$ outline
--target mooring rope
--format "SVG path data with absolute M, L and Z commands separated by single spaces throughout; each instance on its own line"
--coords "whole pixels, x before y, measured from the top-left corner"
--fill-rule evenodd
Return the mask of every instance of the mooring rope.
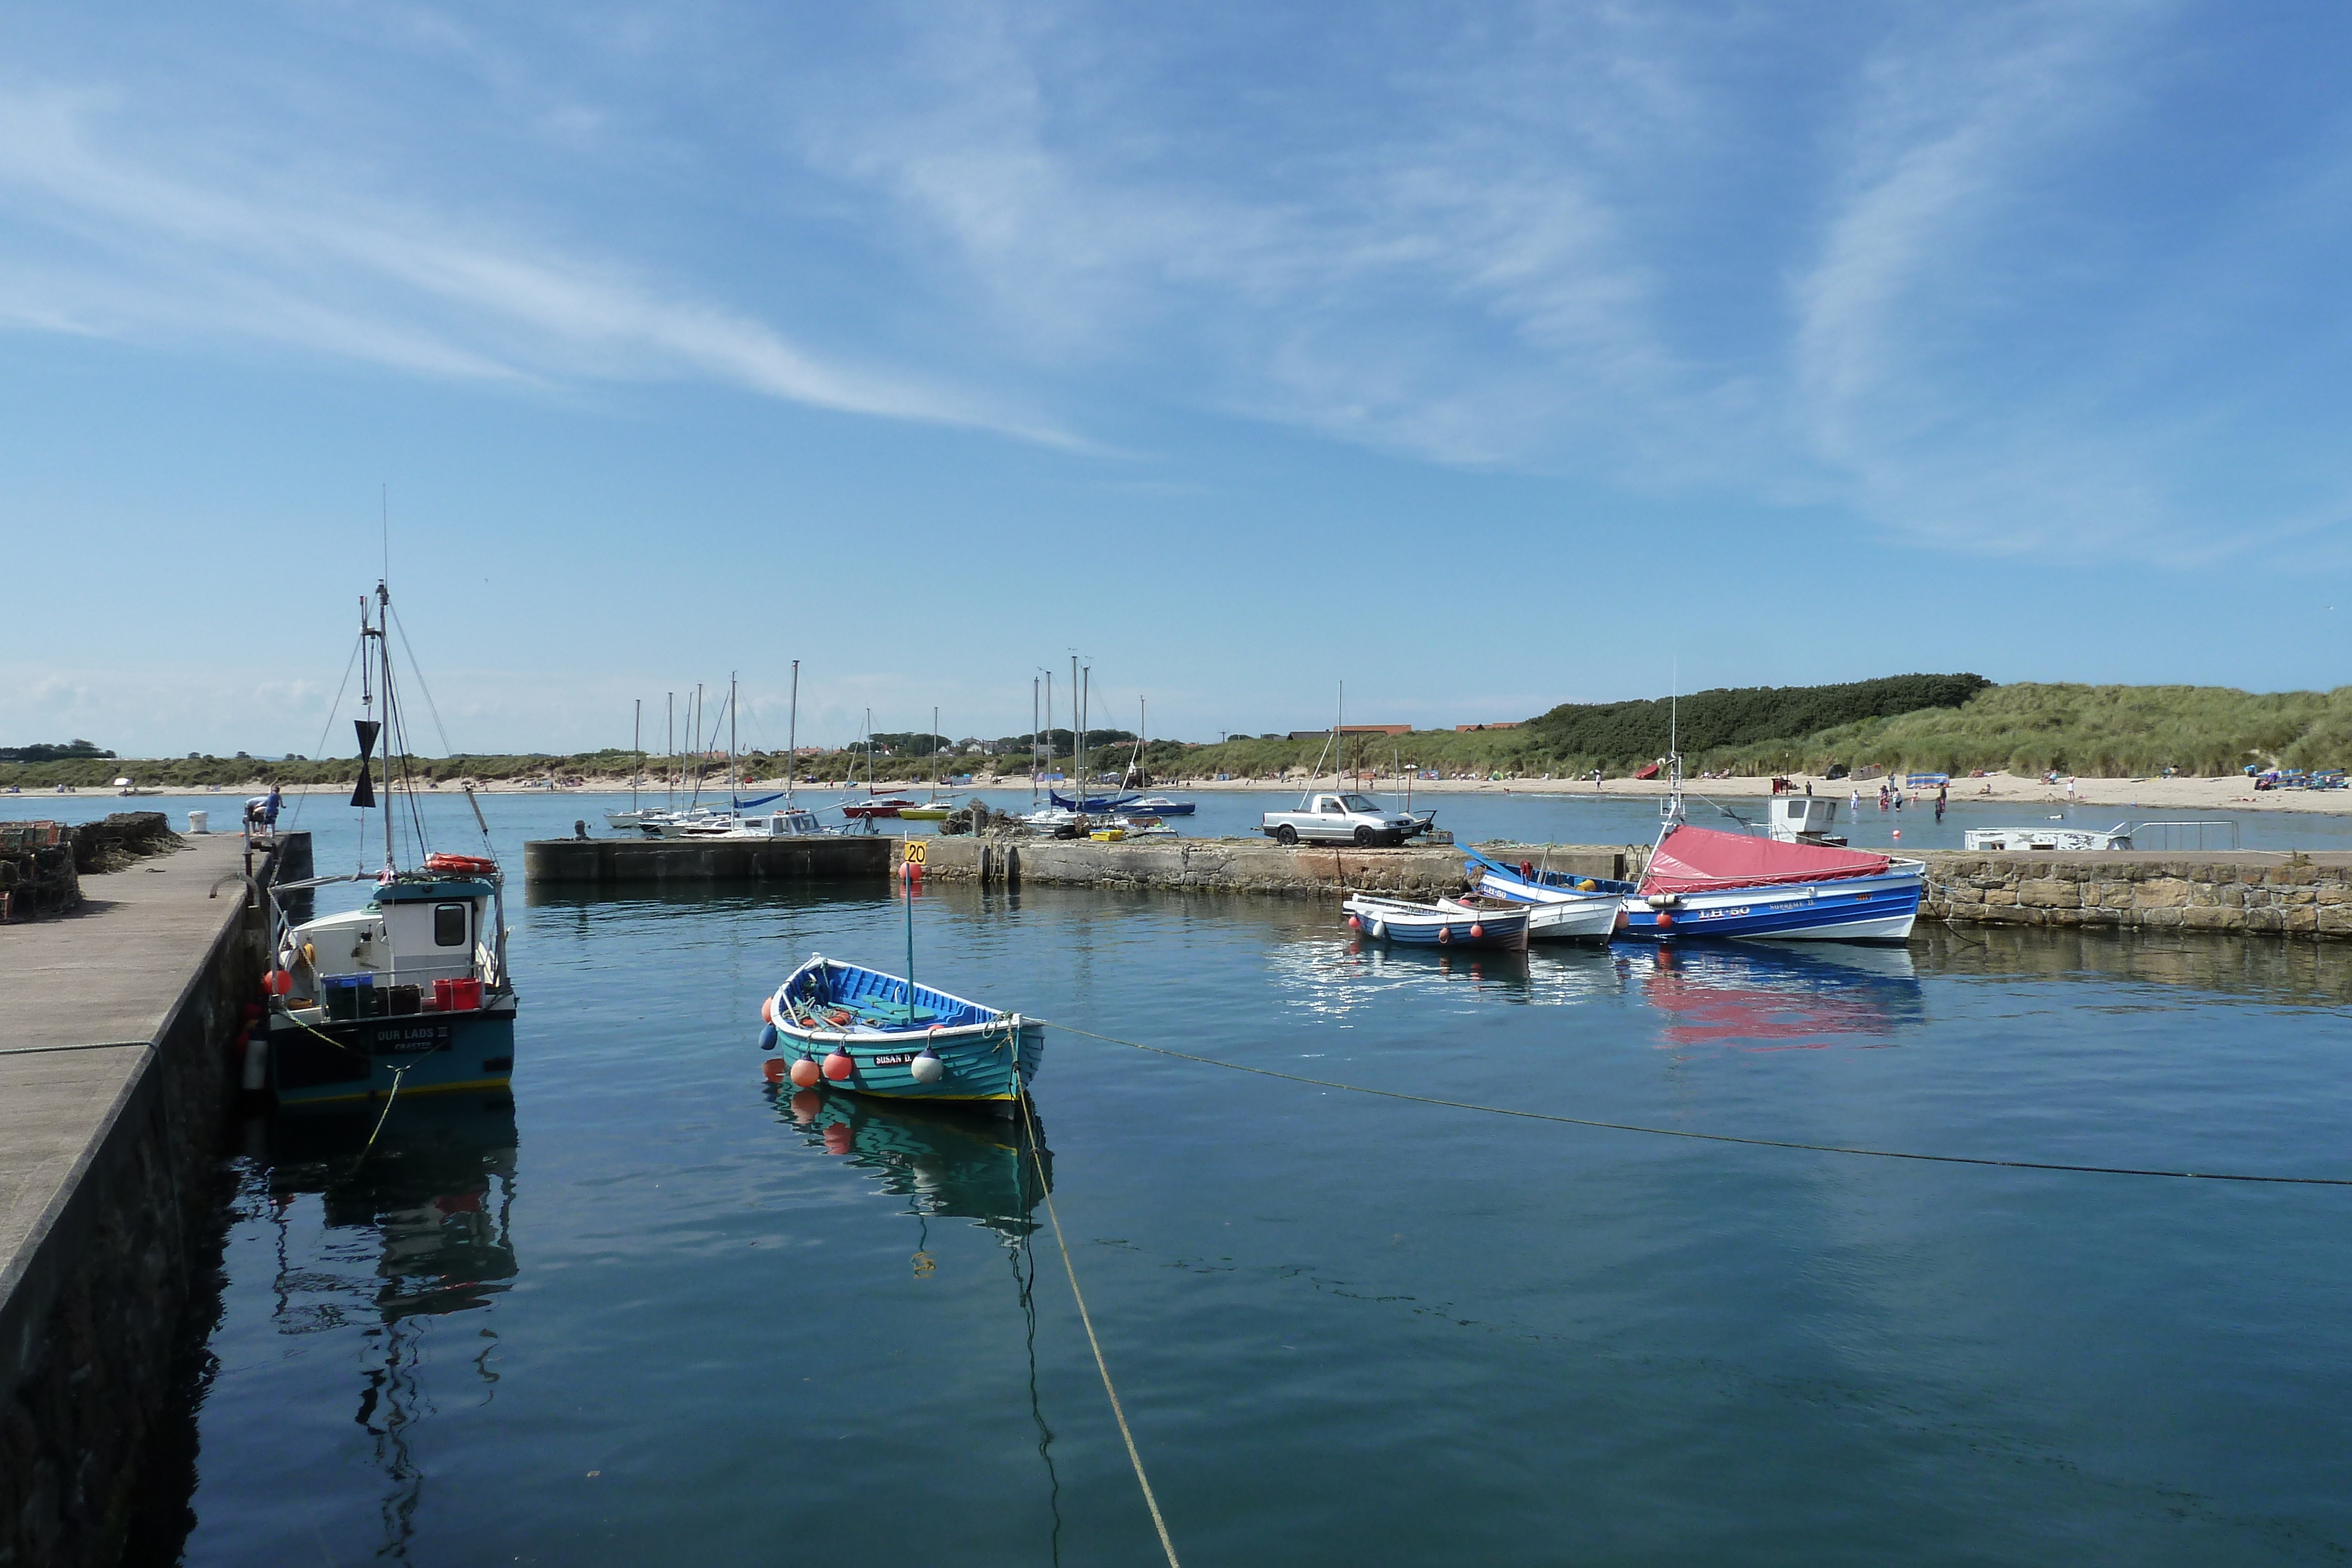
M 2352 1178 L 2108 1166 L 1836 1145 L 1626 1124 L 1453 1100 L 1325 1080 L 1149 1045 L 1040 1019 L 1039 1022 L 1081 1037 L 1197 1063 L 1324 1088 L 1431 1105 L 1563 1124 L 1706 1142 L 1898 1160 L 2072 1173 L 2321 1186 L 2352 1186 Z
M 1077 1308 L 1126 1448 L 1170 1568 L 1180 1568 L 1178 1557 L 1141 1460 L 1091 1321 L 1057 1216 L 1041 1152 L 1042 1148 L 1025 1092 L 1021 1090 L 1016 1069 L 1015 1090 L 1031 1141 L 1031 1156 L 1037 1168 L 1043 1196 Z
M 364 1163 L 375 1144 L 399 1091 L 408 1064 L 394 1069 L 394 1082 L 386 1095 L 383 1109 L 366 1144 L 354 1162 L 353 1174 Z

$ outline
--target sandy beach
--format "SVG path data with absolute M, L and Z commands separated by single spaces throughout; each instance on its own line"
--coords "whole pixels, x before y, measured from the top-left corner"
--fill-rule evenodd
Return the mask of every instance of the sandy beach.
M 1999 772 L 1982 779 L 1955 778 L 1949 786 L 1951 800 L 2111 806 L 2142 811 L 2192 812 L 2221 810 L 2352 814 L 2352 790 L 2254 790 L 2246 778 L 2079 778 L 2049 783 Z M 1656 799 L 1665 793 L 1664 782 L 1618 778 L 1595 785 L 1587 779 L 1415 780 L 1411 787 L 1415 797 L 1521 794 Z M 1311 786 L 1302 775 L 1287 779 L 1165 780 L 1150 788 L 1162 793 L 1300 791 Z M 1685 779 L 1685 793 L 1724 798 L 1763 797 L 1771 793 L 1769 778 Z M 1844 800 L 1858 789 L 1867 800 L 1875 796 L 1881 780 L 1832 782 L 1799 777 L 1795 788 Z M 1026 775 L 980 775 L 965 785 L 941 787 L 942 797 L 976 789 L 1028 789 Z M 627 779 L 593 779 L 558 792 L 606 797 L 629 793 Z M 161 793 L 238 799 L 260 790 L 253 786 L 223 786 L 216 789 L 174 788 Z M 545 783 L 502 781 L 477 786 L 485 794 L 545 793 Z M 884 780 L 875 786 L 882 791 L 923 796 L 931 789 L 928 779 Z M 287 794 L 342 795 L 351 789 L 348 783 L 283 787 Z M 1389 794 L 1399 786 L 1391 777 L 1349 779 L 1348 786 Z M 656 803 L 666 787 L 656 780 L 641 789 L 648 803 Z M 746 791 L 782 789 L 781 779 L 744 782 Z M 21 806 L 51 792 L 29 790 L 8 799 Z M 839 784 L 802 784 L 802 791 L 835 793 Z M 83 797 L 116 793 L 103 787 L 76 791 Z M 455 784 L 423 793 L 457 794 Z

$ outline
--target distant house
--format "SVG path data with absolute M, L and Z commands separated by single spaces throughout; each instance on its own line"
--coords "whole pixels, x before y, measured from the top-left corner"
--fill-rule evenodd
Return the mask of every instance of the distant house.
M 1505 730 L 1519 727 L 1520 721 L 1495 721 L 1480 724 L 1468 724 L 1457 725 L 1454 727 L 1456 733 L 1464 733 L 1490 730 Z
M 1402 736 L 1412 733 L 1412 725 L 1346 725 L 1339 727 L 1341 735 L 1370 735 Z M 1287 737 L 1292 740 L 1311 740 L 1328 737 L 1331 733 L 1330 727 L 1327 727 L 1319 729 L 1291 731 Z

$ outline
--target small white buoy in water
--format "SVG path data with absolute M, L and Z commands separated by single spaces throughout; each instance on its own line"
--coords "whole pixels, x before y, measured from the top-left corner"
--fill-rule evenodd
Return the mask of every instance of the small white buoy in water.
M 909 1072 L 917 1082 L 926 1084 L 935 1083 L 944 1076 L 944 1064 L 929 1047 L 926 1045 L 909 1064 Z

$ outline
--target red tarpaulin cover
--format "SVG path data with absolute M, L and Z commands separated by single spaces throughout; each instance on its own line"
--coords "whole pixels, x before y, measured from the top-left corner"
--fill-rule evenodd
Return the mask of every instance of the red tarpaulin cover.
M 1887 855 L 1778 841 L 1684 825 L 1670 832 L 1653 855 L 1639 889 L 1643 893 L 1692 893 L 1721 888 L 1803 883 L 1885 873 L 1891 863 Z

